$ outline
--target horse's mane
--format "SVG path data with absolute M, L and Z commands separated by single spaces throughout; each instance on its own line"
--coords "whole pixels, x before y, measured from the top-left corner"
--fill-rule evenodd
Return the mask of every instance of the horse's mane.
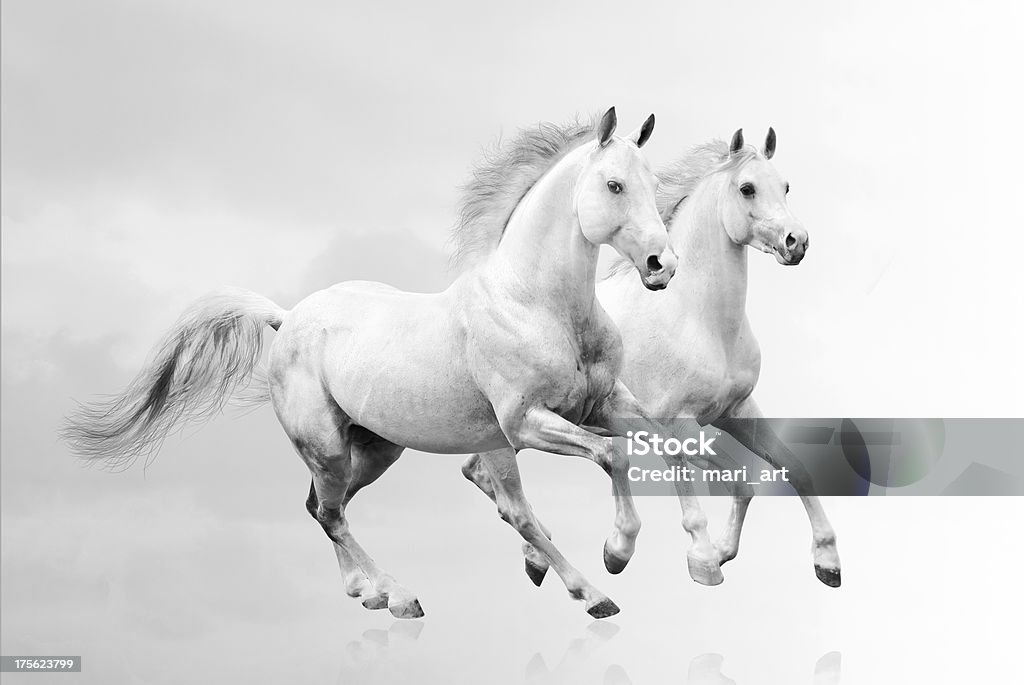
M 760 154 L 753 145 L 746 145 L 735 154 L 730 155 L 728 143 L 718 138 L 707 143 L 694 147 L 683 157 L 658 171 L 659 183 L 656 200 L 659 214 L 667 226 L 681 203 L 692 194 L 699 184 L 709 175 L 738 167 Z M 631 263 L 620 256 L 615 259 L 606 274 L 605 279 L 629 271 L 632 267 Z
M 660 181 L 657 193 L 657 207 L 664 222 L 668 223 L 679 204 L 691 194 L 703 179 L 714 173 L 735 168 L 745 163 L 759 154 L 754 146 L 746 145 L 735 154 L 729 155 L 729 144 L 722 140 L 716 139 L 693 148 L 686 156 L 658 171 Z
M 450 240 L 453 246 L 452 267 L 467 268 L 477 262 L 496 248 L 517 205 L 540 178 L 569 152 L 596 134 L 598 117 L 582 122 L 577 120 L 565 125 L 541 123 L 521 131 L 505 144 L 499 140 L 485 155 L 473 170 L 471 180 L 462 187 L 462 198 L 458 221 L 453 229 Z

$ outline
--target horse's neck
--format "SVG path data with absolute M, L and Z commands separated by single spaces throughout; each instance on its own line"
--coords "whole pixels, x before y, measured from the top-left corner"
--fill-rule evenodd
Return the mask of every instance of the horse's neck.
M 592 312 L 595 299 L 596 271 L 599 251 L 597 247 L 584 238 L 574 208 L 574 185 L 579 173 L 582 154 L 578 150 L 570 154 L 550 171 L 527 193 L 514 212 L 492 259 L 515 275 L 515 287 L 523 295 L 543 306 L 566 308 L 574 320 L 588 318 Z
M 744 320 L 747 288 L 747 256 L 746 247 L 733 242 L 726 232 L 720 215 L 718 203 L 722 190 L 720 181 L 703 182 L 679 207 L 669 225 L 670 241 L 681 262 L 674 277 L 677 281 L 670 290 L 676 293 L 686 315 L 698 318 L 707 332 L 731 341 L 739 333 Z

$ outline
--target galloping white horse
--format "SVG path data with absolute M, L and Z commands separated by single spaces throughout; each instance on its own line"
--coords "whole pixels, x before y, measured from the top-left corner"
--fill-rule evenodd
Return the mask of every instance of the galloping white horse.
M 260 355 L 262 328 L 277 329 L 268 361 L 269 395 L 279 420 L 313 477 L 306 507 L 333 542 L 349 595 L 361 598 L 366 608 L 387 608 L 397 617 L 412 618 L 423 614 L 417 598 L 377 567 L 351 534 L 344 510 L 356 492 L 376 479 L 407 447 L 437 453 L 530 448 L 591 459 L 610 474 L 616 496 L 616 524 L 605 553 L 623 565 L 632 553 L 639 524 L 629 490 L 626 458 L 614 449 L 611 440 L 579 428 L 580 423 L 611 429 L 612 418 L 644 414 L 618 377 L 622 353 L 619 335 L 594 298 L 599 245 L 609 244 L 635 265 L 646 288 L 665 289 L 677 263 L 656 207 L 656 178 L 639 150 L 653 131 L 653 115 L 626 140 L 613 135 L 617 120 L 612 107 L 596 126 L 542 126 L 526 132 L 478 169 L 456 238 L 460 253 L 472 266 L 440 294 L 409 294 L 379 283 L 347 282 L 313 294 L 289 311 L 254 293 L 235 291 L 197 302 L 170 333 L 152 364 L 120 395 L 109 402 L 80 407 L 64 431 L 79 455 L 121 466 L 142 455 L 152 455 L 175 424 L 211 416 L 236 389 L 247 384 Z M 573 597 L 584 601 L 588 612 L 599 619 L 619 610 L 557 552 L 527 509 L 517 507 L 509 496 L 502 515 L 552 563 Z
M 812 552 L 816 576 L 828 586 L 839 587 L 841 579 L 835 534 L 814 492 L 805 468 L 764 421 L 743 420 L 763 418 L 752 394 L 760 372 L 760 350 L 745 313 L 747 282 L 747 246 L 772 255 L 783 265 L 799 265 L 809 246 L 808 233 L 787 207 L 788 185 L 770 162 L 776 147 L 776 133 L 770 128 L 762 151 L 744 144 L 742 129 L 735 133 L 729 145 L 720 140 L 697 148 L 692 153 L 660 173 L 658 208 L 669 229 L 670 241 L 683 266 L 663 297 L 645 298 L 625 276 L 621 264 L 597 288 L 599 300 L 619 328 L 626 348 L 622 378 L 653 417 L 694 417 L 701 425 L 710 423 L 734 436 L 739 442 L 772 465 L 788 467 L 791 482 L 802 500 L 812 526 Z M 709 562 L 706 518 L 688 491 L 682 490 L 683 526 L 695 541 L 688 555 L 691 576 L 701 584 L 721 583 L 720 565 L 736 557 L 745 514 L 754 492 L 745 482 L 732 483 L 733 504 L 727 530 L 714 549 L 715 560 Z M 469 458 L 498 479 L 503 473 L 518 481 L 514 454 L 506 449 Z M 544 556 L 527 543 L 524 547 L 527 574 L 539 585 L 548 567 Z M 729 468 L 729 457 L 719 452 L 715 466 Z

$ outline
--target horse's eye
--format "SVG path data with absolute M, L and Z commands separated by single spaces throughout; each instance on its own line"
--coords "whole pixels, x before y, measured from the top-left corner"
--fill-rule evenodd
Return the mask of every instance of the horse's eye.
M 744 183 L 739 189 L 743 196 L 749 198 L 753 197 L 755 193 L 755 189 L 752 183 Z
M 614 181 L 608 181 L 607 186 L 610 191 L 615 194 L 619 194 L 622 192 L 623 188 L 622 184 L 618 182 L 613 180 Z
M 787 181 L 786 185 L 785 192 L 788 196 L 788 194 L 790 190 L 790 185 Z

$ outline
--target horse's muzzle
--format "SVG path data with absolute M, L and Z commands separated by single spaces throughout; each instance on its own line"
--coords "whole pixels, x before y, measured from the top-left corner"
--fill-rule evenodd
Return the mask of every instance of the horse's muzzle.
M 661 290 L 667 287 L 668 283 L 674 275 L 678 261 L 673 251 L 669 248 L 660 255 L 650 255 L 646 260 L 644 266 L 638 269 L 641 275 L 642 282 L 647 289 L 654 291 Z
M 777 246 L 774 250 L 777 261 L 781 264 L 786 265 L 796 265 L 800 263 L 804 257 L 809 246 L 809 238 L 806 232 L 800 229 L 786 234 L 781 245 Z

